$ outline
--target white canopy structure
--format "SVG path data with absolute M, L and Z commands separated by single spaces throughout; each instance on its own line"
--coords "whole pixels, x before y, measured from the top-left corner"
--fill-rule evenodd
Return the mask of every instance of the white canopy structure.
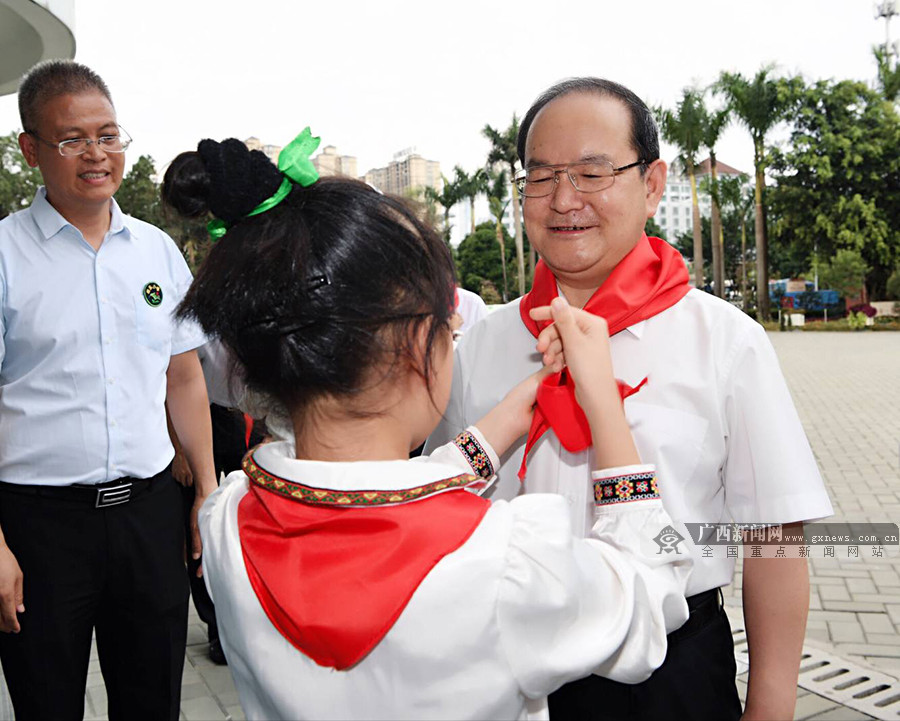
M 0 0 L 0 95 L 15 93 L 22 75 L 37 62 L 51 58 L 74 58 L 76 46 L 74 32 L 74 0 Z

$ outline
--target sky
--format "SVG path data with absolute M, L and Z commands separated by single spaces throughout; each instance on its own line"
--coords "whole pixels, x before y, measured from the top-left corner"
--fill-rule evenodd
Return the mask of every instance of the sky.
M 710 84 L 722 69 L 752 75 L 764 64 L 775 63 L 778 73 L 801 74 L 809 81 L 826 78 L 874 81 L 875 69 L 870 47 L 885 41 L 885 20 L 876 20 L 871 0 L 698 0 L 540 1 L 457 0 L 453 2 L 261 0 L 245 3 L 199 0 L 108 3 L 95 0 L 75 0 L 76 59 L 98 71 L 111 88 L 120 123 L 135 138 L 127 160 L 150 154 L 160 170 L 180 151 L 194 149 L 201 138 L 258 137 L 265 143 L 284 145 L 306 126 L 341 153 L 358 157 L 358 172 L 386 165 L 397 151 L 414 146 L 426 158 L 438 160 L 446 176 L 457 163 L 470 172 L 484 164 L 489 145 L 480 132 L 486 123 L 506 128 L 515 112 L 520 118 L 539 92 L 566 76 L 599 75 L 624 83 L 651 105 L 674 106 L 685 86 Z M 718 160 L 751 173 L 752 147 L 745 130 L 735 124 L 725 131 L 717 151 Z M 15 95 L 0 97 L 0 134 L 20 129 Z M 663 158 L 671 161 L 676 150 L 663 146 Z M 895 17 L 892 36 L 900 35 L 900 19 Z

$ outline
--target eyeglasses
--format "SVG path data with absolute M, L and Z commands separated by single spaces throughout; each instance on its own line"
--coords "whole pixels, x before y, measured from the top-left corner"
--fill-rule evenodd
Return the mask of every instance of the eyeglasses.
M 633 167 L 646 165 L 645 160 L 639 160 L 616 168 L 608 161 L 583 162 L 564 165 L 549 165 L 532 167 L 517 172 L 513 181 L 521 194 L 525 197 L 544 197 L 553 193 L 559 182 L 559 174 L 564 172 L 576 190 L 583 193 L 594 193 L 613 186 L 616 176 Z
M 133 140 L 121 126 L 117 126 L 118 133 L 101 136 L 95 140 L 90 138 L 74 138 L 61 141 L 57 143 L 46 140 L 32 131 L 25 131 L 49 147 L 57 147 L 60 154 L 65 157 L 74 157 L 86 153 L 91 145 L 96 143 L 105 153 L 124 153 Z

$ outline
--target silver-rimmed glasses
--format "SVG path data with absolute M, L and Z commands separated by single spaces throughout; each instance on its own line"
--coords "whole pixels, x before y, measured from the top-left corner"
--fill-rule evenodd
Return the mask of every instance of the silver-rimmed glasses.
M 72 157 L 84 154 L 89 148 L 91 144 L 96 144 L 106 153 L 123 153 L 133 140 L 121 126 L 117 126 L 117 132 L 101 136 L 96 139 L 86 138 L 72 138 L 57 142 L 48 141 L 32 131 L 25 131 L 49 147 L 57 147 L 60 154 L 65 157 Z
M 645 161 L 639 160 L 626 165 L 615 167 L 608 161 L 581 162 L 562 165 L 550 165 L 530 167 L 517 172 L 513 180 L 519 192 L 525 197 L 544 197 L 553 193 L 559 182 L 559 175 L 564 172 L 575 189 L 584 193 L 598 192 L 613 186 L 616 176 L 633 167 L 645 165 Z

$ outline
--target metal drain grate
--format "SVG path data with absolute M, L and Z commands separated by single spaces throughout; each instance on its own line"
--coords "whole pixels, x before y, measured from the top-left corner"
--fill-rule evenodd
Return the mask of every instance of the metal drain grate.
M 804 645 L 801 660 L 798 685 L 806 690 L 834 701 L 842 705 L 880 719 L 897 721 L 900 717 L 900 681 L 879 671 L 864 667 L 828 652 Z M 740 625 L 733 624 L 735 652 L 739 675 L 749 669 L 746 633 Z

